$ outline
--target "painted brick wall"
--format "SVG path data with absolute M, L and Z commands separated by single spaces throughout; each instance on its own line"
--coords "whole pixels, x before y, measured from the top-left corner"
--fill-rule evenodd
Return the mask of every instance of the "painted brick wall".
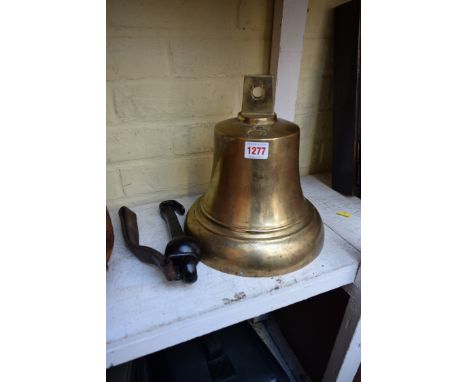
M 210 176 L 213 145 L 213 127 L 216 122 L 236 115 L 241 106 L 243 74 L 268 74 L 269 66 L 273 4 L 271 0 L 107 0 L 107 202 L 109 206 L 147 202 L 202 191 L 206 188 Z
M 295 121 L 301 128 L 300 159 L 300 168 L 301 174 L 307 174 L 331 170 L 332 154 L 332 101 L 333 67 L 333 8 L 349 0 L 309 0 L 309 6 L 305 33 L 304 38 L 303 53 L 296 109 Z

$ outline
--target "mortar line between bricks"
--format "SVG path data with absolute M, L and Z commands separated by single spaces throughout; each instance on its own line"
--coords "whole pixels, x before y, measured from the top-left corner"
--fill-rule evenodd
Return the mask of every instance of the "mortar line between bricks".
M 174 36 L 178 38 L 190 38 L 194 36 L 209 39 L 231 39 L 250 40 L 254 39 L 271 41 L 271 30 L 261 31 L 263 30 L 245 30 L 237 29 L 224 31 L 220 35 L 219 30 L 208 31 L 201 29 L 195 29 L 185 28 L 187 29 L 164 27 L 138 26 L 125 26 L 107 25 L 106 30 L 110 38 L 136 38 L 134 37 L 150 38 L 154 37 L 154 32 L 158 30 L 162 34 L 157 36 L 165 38 Z M 326 38 L 317 36 L 318 37 L 308 37 L 308 39 L 333 39 L 330 37 Z M 145 35 L 144 32 L 150 32 L 151 34 Z
M 166 127 L 170 129 L 174 129 L 174 127 L 192 125 L 205 125 L 209 124 L 214 126 L 217 123 L 223 120 L 235 117 L 237 115 L 229 114 L 222 114 L 218 115 L 206 117 L 204 116 L 199 116 L 184 118 L 161 120 L 147 120 L 143 121 L 139 120 L 119 121 L 118 123 L 112 122 L 107 123 L 107 127 L 109 130 L 128 129 L 151 128 L 156 127 L 155 125 L 156 123 L 158 128 Z
M 165 162 L 169 163 L 175 160 L 182 159 L 204 159 L 209 156 L 213 156 L 213 151 L 206 151 L 198 153 L 174 154 L 174 156 L 158 156 L 146 157 L 131 159 L 126 159 L 115 161 L 110 161 L 106 163 L 110 167 L 118 165 L 116 168 L 120 168 L 120 164 L 127 167 L 130 162 L 146 161 L 148 160 L 152 161 L 157 160 L 160 162 Z
M 142 82 L 150 81 L 157 82 L 163 80 L 171 80 L 175 79 L 180 80 L 195 80 L 199 82 L 209 81 L 216 80 L 239 80 L 241 84 L 243 80 L 243 73 L 238 73 L 234 74 L 222 75 L 200 76 L 202 75 L 185 76 L 168 74 L 167 76 L 147 76 L 135 78 L 122 78 L 106 79 L 106 81 L 111 83 L 120 85 L 126 82 Z
M 199 154 L 190 154 L 186 156 L 174 157 L 170 158 L 152 157 L 148 158 L 132 159 L 114 162 L 107 163 L 107 169 L 117 169 L 133 167 L 133 166 L 150 165 L 165 163 L 169 164 L 174 162 L 174 160 L 187 160 L 208 159 L 208 158 L 212 159 L 213 152 L 207 152 Z

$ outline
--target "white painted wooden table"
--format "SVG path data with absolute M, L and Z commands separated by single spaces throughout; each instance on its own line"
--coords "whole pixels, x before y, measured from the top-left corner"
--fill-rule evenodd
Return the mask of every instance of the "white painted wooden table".
M 200 263 L 198 267 L 198 281 L 190 286 L 181 282 L 167 282 L 161 272 L 155 268 L 139 261 L 127 249 L 123 241 L 117 210 L 110 211 L 115 233 L 115 243 L 107 274 L 107 367 L 120 364 L 239 322 L 297 302 L 354 282 L 360 263 L 360 200 L 353 197 L 346 197 L 332 190 L 314 176 L 302 177 L 303 194 L 318 208 L 325 225 L 325 241 L 323 250 L 317 259 L 307 266 L 295 272 L 275 277 L 247 278 L 225 274 Z M 170 237 L 167 229 L 158 212 L 158 202 L 130 208 L 137 214 L 140 233 L 140 243 L 157 249 L 163 252 Z M 337 343 L 333 355 L 333 368 L 339 372 L 350 348 L 349 344 L 354 334 L 343 331 L 341 340 L 345 345 Z M 197 196 L 177 198 L 188 210 Z M 339 210 L 348 212 L 353 215 L 347 218 L 336 214 Z M 355 353 L 351 369 L 357 369 Z

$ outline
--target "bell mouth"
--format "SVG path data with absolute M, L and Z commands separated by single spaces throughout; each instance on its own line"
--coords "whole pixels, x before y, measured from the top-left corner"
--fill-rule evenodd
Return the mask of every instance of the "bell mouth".
M 245 113 L 239 112 L 238 115 L 237 119 L 242 122 L 255 125 L 267 125 L 275 123 L 277 121 L 277 117 L 276 113 L 268 114 L 263 114 Z

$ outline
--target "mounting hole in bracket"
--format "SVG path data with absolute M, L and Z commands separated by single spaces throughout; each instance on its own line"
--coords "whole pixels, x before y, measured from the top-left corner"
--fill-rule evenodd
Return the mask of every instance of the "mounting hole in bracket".
M 262 86 L 254 86 L 251 92 L 252 98 L 255 101 L 263 100 L 265 97 L 265 88 Z

